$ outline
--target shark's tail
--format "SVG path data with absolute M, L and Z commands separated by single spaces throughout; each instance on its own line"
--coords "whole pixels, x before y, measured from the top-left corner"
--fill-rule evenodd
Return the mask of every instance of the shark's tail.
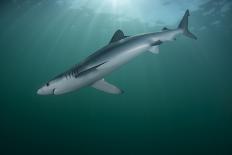
M 186 11 L 178 27 L 178 28 L 183 30 L 183 34 L 188 37 L 196 40 L 198 38 L 188 30 L 188 16 L 190 16 L 189 10 L 186 10 Z

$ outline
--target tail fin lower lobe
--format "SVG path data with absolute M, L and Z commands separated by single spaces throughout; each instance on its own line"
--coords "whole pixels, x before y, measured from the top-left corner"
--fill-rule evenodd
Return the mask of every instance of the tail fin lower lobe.
M 183 30 L 184 31 L 183 34 L 188 37 L 193 39 L 197 40 L 197 37 L 188 30 L 188 16 L 190 16 L 189 10 L 186 10 L 186 11 L 178 27 L 178 28 Z

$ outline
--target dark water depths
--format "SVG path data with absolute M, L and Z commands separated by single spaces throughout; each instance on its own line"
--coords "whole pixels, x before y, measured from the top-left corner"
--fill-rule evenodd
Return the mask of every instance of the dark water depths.
M 83 154 L 134 155 L 194 154 L 227 155 L 232 154 L 232 44 L 231 40 L 232 32 L 232 5 L 230 1 L 219 1 L 209 0 L 186 2 L 182 0 L 170 1 L 128 1 L 121 2 L 115 1 L 80 1 L 76 0 L 64 1 L 59 0 L 21 1 L 1 1 L 0 16 L 0 65 L 1 69 L 0 86 L 0 154 Z M 184 11 L 187 7 L 191 10 L 190 29 L 200 38 L 196 41 L 183 37 L 178 38 L 177 41 L 161 45 L 160 54 L 155 55 L 148 52 L 141 55 L 110 75 L 106 79 L 124 90 L 125 94 L 118 96 L 109 95 L 91 88 L 85 88 L 80 91 L 60 96 L 36 96 L 36 90 L 47 80 L 78 62 L 93 52 L 109 42 L 114 32 L 120 28 L 127 35 L 157 31 L 161 30 L 163 26 L 174 28 L 179 21 Z

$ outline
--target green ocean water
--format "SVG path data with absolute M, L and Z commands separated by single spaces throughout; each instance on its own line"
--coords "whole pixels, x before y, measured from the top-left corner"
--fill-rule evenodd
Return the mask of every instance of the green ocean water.
M 26 0 L 0 1 L 0 88 L 0 155 L 17 154 L 41 154 L 120 155 L 153 155 L 194 154 L 227 155 L 232 154 L 232 48 L 231 40 L 232 32 L 232 3 L 228 0 L 221 1 L 209 0 L 187 2 L 183 0 L 170 1 L 146 0 L 127 0 L 123 1 L 111 0 L 99 1 L 75 0 L 63 1 L 42 0 L 34 1 Z M 84 88 L 79 91 L 59 96 L 37 96 L 36 91 L 43 83 L 77 63 L 109 42 L 113 34 L 117 29 L 121 29 L 127 35 L 159 31 L 164 27 L 175 28 L 187 7 L 191 13 L 189 24 L 192 32 L 198 36 L 197 42 L 183 36 L 172 42 L 162 44 L 158 56 L 148 52 L 139 56 L 105 78 L 126 92 L 121 95 L 110 95 L 91 88 Z

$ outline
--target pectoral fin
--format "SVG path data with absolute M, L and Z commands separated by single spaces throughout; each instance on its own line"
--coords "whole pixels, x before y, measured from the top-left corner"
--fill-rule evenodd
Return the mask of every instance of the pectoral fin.
M 100 90 L 107 93 L 114 94 L 121 94 L 124 92 L 115 86 L 107 82 L 103 79 L 101 80 L 100 80 L 96 82 L 93 84 L 92 85 L 93 88 Z

